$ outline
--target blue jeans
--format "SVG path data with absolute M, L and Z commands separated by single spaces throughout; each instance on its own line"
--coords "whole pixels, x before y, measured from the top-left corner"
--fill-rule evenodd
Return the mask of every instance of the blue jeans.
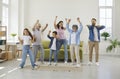
M 54 54 L 54 62 L 57 62 L 57 51 L 55 50 L 50 49 L 49 62 L 53 61 L 52 60 L 53 52 Z
M 36 62 L 36 58 L 38 53 L 39 50 L 40 52 L 40 56 L 39 60 L 42 62 L 44 62 L 44 50 L 42 45 L 33 45 L 33 49 L 34 57 L 34 64 Z
M 34 59 L 33 54 L 31 50 L 30 45 L 23 45 L 22 54 L 22 61 L 20 65 L 20 67 L 24 68 L 22 67 L 24 67 L 27 56 L 28 53 L 29 55 L 32 67 L 34 68 L 35 64 L 34 63 Z
M 59 42 L 59 49 L 63 46 L 62 45 L 64 46 L 64 55 L 65 61 L 68 61 L 68 55 L 67 44 L 67 40 L 65 39 L 60 39 Z M 57 58 L 58 56 L 59 51 L 58 49 L 57 52 Z

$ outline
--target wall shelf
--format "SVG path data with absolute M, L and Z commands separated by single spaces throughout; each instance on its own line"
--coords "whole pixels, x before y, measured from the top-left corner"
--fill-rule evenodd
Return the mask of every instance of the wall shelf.
M 6 46 L 7 38 L 7 26 L 0 26 L 0 49 L 2 49 L 2 51 L 0 51 L 0 62 L 5 62 L 3 61 L 7 60 L 7 55 L 6 48 L 7 44 Z

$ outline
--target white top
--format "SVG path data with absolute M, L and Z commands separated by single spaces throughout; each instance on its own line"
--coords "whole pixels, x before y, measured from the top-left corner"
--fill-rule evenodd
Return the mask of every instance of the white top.
M 74 31 L 71 35 L 71 44 L 76 44 L 76 33 Z
M 56 37 L 55 39 L 54 37 L 53 42 L 51 46 L 51 49 L 54 50 L 56 50 Z
M 98 36 L 97 28 L 95 26 L 94 28 L 94 41 L 99 41 Z
M 36 39 L 34 43 L 32 44 L 35 45 L 40 45 L 41 43 L 41 30 L 34 29 L 36 30 L 34 32 L 33 30 L 33 35 L 34 35 Z
M 30 39 L 31 41 L 31 37 L 29 36 L 22 36 L 23 44 L 24 45 L 30 45 L 31 44 Z

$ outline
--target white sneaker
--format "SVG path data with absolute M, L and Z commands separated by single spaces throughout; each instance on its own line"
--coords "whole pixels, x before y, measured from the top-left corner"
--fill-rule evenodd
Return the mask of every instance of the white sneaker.
M 80 64 L 77 64 L 76 67 L 80 67 Z
M 99 66 L 99 62 L 94 63 L 98 66 Z
M 17 68 L 22 69 L 24 68 L 19 66 L 19 67 Z
M 55 66 L 58 64 L 55 62 L 54 65 Z
M 39 65 L 35 63 L 35 66 L 37 66 Z
M 49 61 L 48 66 L 51 65 L 51 61 L 50 63 Z
M 32 70 L 38 69 L 38 66 L 34 66 L 33 68 L 32 66 Z
M 67 61 L 63 62 L 66 64 L 67 64 Z
M 93 63 L 92 62 L 88 62 L 88 65 L 92 65 Z

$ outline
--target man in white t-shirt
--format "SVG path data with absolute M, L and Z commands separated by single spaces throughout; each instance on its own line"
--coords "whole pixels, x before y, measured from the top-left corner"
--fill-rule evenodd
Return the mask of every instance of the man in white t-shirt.
M 33 30 L 33 38 L 34 36 L 33 48 L 34 58 L 34 62 L 36 62 L 36 56 L 37 58 L 38 51 L 40 51 L 40 55 L 39 62 L 40 60 L 42 64 L 44 61 L 44 51 L 41 41 L 41 33 L 45 31 L 45 30 L 48 26 L 48 24 L 45 24 L 47 25 L 43 28 L 45 29 L 40 29 L 41 27 L 41 23 L 40 25 L 39 20 L 37 20 L 37 21 L 32 30 Z

